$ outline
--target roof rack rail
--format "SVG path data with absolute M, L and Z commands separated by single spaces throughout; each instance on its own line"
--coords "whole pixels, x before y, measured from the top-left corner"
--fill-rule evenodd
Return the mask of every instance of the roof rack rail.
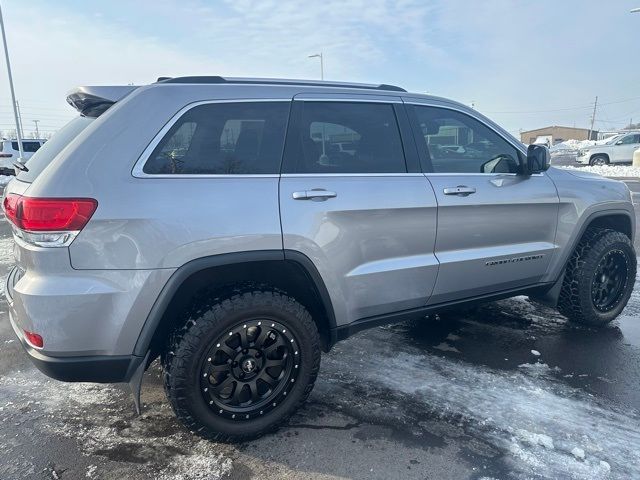
M 321 86 L 322 87 L 337 87 L 350 88 L 391 91 L 406 92 L 406 90 L 398 86 L 386 84 L 370 84 L 324 81 L 303 80 L 285 79 L 261 78 L 236 78 L 217 76 L 187 76 L 185 77 L 159 77 L 156 83 L 162 83 L 203 84 L 259 84 L 282 85 Z

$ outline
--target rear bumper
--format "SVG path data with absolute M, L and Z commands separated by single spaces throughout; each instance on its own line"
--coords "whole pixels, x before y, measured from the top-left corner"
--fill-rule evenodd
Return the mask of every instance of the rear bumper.
M 22 343 L 33 364 L 44 374 L 54 379 L 69 382 L 119 383 L 129 381 L 135 370 L 142 361 L 143 357 L 129 356 L 98 356 L 76 357 L 49 357 Z
M 5 288 L 11 326 L 35 366 L 47 376 L 63 381 L 109 383 L 128 382 L 144 358 L 133 354 L 135 342 L 153 299 L 157 297 L 155 291 L 162 286 L 166 272 L 131 271 L 127 272 L 75 272 L 71 275 L 43 275 L 14 267 L 7 277 Z M 35 348 L 26 341 L 24 334 L 25 330 L 36 332 L 44 337 L 44 349 Z M 152 278 L 151 285 L 146 281 Z
M 57 380 L 72 382 L 83 382 L 112 383 L 127 382 L 144 359 L 134 355 L 111 356 L 107 355 L 60 357 L 47 355 L 29 345 L 15 321 L 11 307 L 9 313 L 9 319 L 15 334 L 32 362 L 42 373 Z M 6 294 L 9 305 L 13 303 L 10 289 L 6 289 Z M 9 274 L 8 284 L 16 274 L 16 268 Z

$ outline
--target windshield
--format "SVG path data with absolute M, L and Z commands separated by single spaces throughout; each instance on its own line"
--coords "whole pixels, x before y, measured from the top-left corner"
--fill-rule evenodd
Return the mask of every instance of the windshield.
M 610 139 L 606 142 L 607 145 L 611 145 L 613 144 L 620 139 L 624 135 L 616 135 Z
M 20 171 L 17 176 L 18 179 L 25 182 L 33 182 L 36 178 L 62 150 L 78 136 L 95 118 L 80 116 L 69 122 L 61 129 L 49 140 L 42 145 L 25 164 L 29 171 Z

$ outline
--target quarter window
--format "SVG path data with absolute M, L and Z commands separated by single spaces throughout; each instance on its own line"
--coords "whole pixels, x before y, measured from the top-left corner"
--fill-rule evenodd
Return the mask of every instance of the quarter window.
M 399 130 L 392 105 L 379 103 L 319 102 L 293 102 L 296 109 L 285 156 L 284 173 L 403 173 L 407 172 Z
M 188 111 L 174 124 L 156 147 L 145 164 L 143 170 L 146 174 L 275 174 L 279 173 L 287 119 L 290 102 L 240 102 L 238 103 L 215 103 L 196 106 Z
M 415 106 L 414 110 L 417 123 L 417 139 L 418 145 L 427 161 L 425 168 L 435 173 L 518 173 L 520 166 L 518 150 L 487 126 L 472 117 L 456 111 L 435 107 Z

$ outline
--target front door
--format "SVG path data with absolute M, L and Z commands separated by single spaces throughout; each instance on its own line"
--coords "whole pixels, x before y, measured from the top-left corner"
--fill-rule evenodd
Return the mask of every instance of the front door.
M 554 242 L 558 215 L 559 201 L 554 184 L 545 173 L 526 176 L 518 174 L 525 157 L 510 142 L 471 113 L 435 106 L 409 105 L 408 109 L 415 128 L 416 139 L 425 164 L 426 175 L 433 187 L 438 203 L 438 224 L 435 254 L 440 263 L 438 278 L 429 304 L 434 304 L 474 297 L 534 284 L 543 277 L 556 250 Z
M 408 171 L 404 150 L 411 133 L 401 135 L 397 117 L 405 114 L 400 100 L 394 97 L 360 95 L 358 100 L 315 97 L 294 99 L 280 184 L 281 216 L 285 254 L 290 250 L 301 252 L 314 262 L 327 287 L 336 313 L 337 323 L 343 324 L 364 318 L 425 305 L 434 287 L 438 266 L 433 252 L 436 232 L 436 200 L 430 185 L 416 167 L 413 172 Z M 411 145 L 415 159 L 415 145 Z

